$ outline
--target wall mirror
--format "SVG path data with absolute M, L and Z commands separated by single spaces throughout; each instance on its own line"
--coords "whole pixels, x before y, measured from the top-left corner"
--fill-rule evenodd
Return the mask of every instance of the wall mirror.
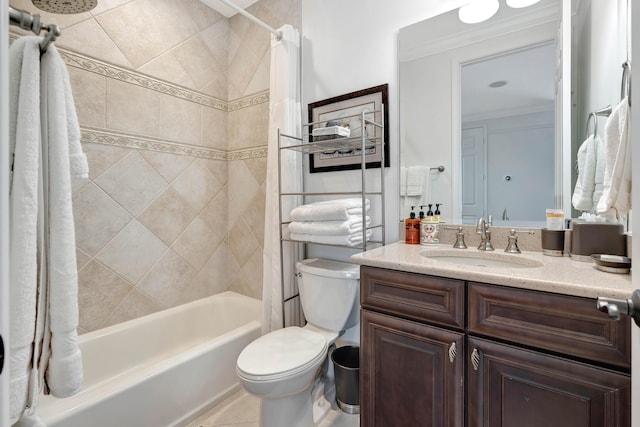
M 563 0 L 543 0 L 535 5 L 522 9 L 511 9 L 502 0 L 498 13 L 487 22 L 471 25 L 460 23 L 457 9 L 401 29 L 399 33 L 400 129 L 401 152 L 400 185 L 401 218 L 406 217 L 411 206 L 441 203 L 440 211 L 447 222 L 474 224 L 479 217 L 491 214 L 496 225 L 544 226 L 546 208 L 568 209 L 571 181 L 571 140 L 568 126 L 562 127 L 563 116 L 569 121 L 571 110 L 567 87 L 563 88 L 563 54 L 571 50 L 561 45 Z

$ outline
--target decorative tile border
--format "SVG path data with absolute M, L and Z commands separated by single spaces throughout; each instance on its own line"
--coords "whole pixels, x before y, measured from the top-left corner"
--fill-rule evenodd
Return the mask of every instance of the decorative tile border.
M 228 152 L 228 156 L 227 160 L 232 161 L 237 160 L 241 160 L 259 158 L 267 158 L 267 146 L 262 146 L 260 147 L 254 147 L 256 148 L 237 150 Z
M 269 90 L 265 90 L 265 91 L 254 94 L 228 102 L 228 111 L 236 111 L 241 109 L 250 107 L 256 105 L 269 102 Z
M 153 138 L 137 135 L 115 132 L 110 130 L 87 127 L 81 127 L 81 141 L 85 143 L 95 143 L 130 148 L 161 152 L 180 155 L 185 155 L 203 158 L 221 160 L 227 160 L 228 155 L 226 151 L 179 143 L 173 141 Z
M 234 111 L 263 103 L 269 102 L 269 90 L 250 95 L 228 102 L 192 89 L 187 88 L 128 69 L 112 64 L 63 48 L 57 48 L 66 65 L 111 78 L 158 92 L 190 101 L 202 105 L 224 111 Z M 21 35 L 10 31 L 10 42 L 14 41 Z
M 267 156 L 267 146 L 230 151 L 220 150 L 180 143 L 173 141 L 123 133 L 105 129 L 101 129 L 90 127 L 81 127 L 81 141 L 84 143 L 92 143 L 144 150 L 161 152 L 179 155 L 186 155 L 201 158 L 220 160 L 242 160 L 256 158 L 262 158 Z

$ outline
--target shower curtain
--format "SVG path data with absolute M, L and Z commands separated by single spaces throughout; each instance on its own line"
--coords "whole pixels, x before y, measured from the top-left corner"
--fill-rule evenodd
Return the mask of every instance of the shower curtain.
M 266 187 L 265 226 L 263 264 L 263 298 L 262 331 L 265 333 L 282 327 L 285 314 L 283 310 L 283 297 L 293 295 L 295 287 L 295 263 L 300 256 L 298 245 L 285 242 L 283 253 L 284 274 L 281 274 L 280 251 L 280 232 L 278 173 L 278 159 L 280 155 L 278 147 L 278 128 L 281 133 L 293 136 L 301 136 L 300 75 L 299 51 L 300 47 L 300 36 L 298 31 L 289 24 L 279 28 L 283 35 L 280 41 L 273 35 L 271 41 L 270 89 L 270 109 Z M 281 157 L 283 189 L 288 192 L 302 192 L 302 154 L 293 150 L 284 150 Z M 301 198 L 297 196 L 288 196 L 283 198 L 282 212 L 286 218 L 290 210 L 300 204 Z M 298 143 L 294 140 L 287 140 L 287 144 Z M 284 296 L 281 285 L 284 280 Z

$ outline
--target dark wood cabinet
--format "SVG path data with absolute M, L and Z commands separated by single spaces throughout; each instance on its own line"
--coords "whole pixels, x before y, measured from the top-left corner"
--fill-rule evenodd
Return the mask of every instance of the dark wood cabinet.
M 464 419 L 463 397 L 464 393 L 464 334 L 393 317 L 388 315 L 362 310 L 361 385 L 361 425 L 374 427 L 441 426 L 463 427 Z
M 611 427 L 630 426 L 630 379 L 628 375 L 582 363 L 508 345 L 471 337 L 468 347 L 473 359 L 468 368 L 468 427 Z
M 630 397 L 630 319 L 625 317 L 616 323 L 595 309 L 596 300 L 457 280 L 369 267 L 361 267 L 361 427 L 421 426 L 516 427 L 629 427 L 631 414 Z

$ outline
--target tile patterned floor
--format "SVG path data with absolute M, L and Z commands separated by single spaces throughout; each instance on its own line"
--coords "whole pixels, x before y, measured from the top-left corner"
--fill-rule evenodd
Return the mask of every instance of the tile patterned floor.
M 242 390 L 233 394 L 186 426 L 187 427 L 259 427 L 259 400 Z M 331 411 L 318 427 L 359 427 L 359 415 L 350 415 L 337 411 Z

